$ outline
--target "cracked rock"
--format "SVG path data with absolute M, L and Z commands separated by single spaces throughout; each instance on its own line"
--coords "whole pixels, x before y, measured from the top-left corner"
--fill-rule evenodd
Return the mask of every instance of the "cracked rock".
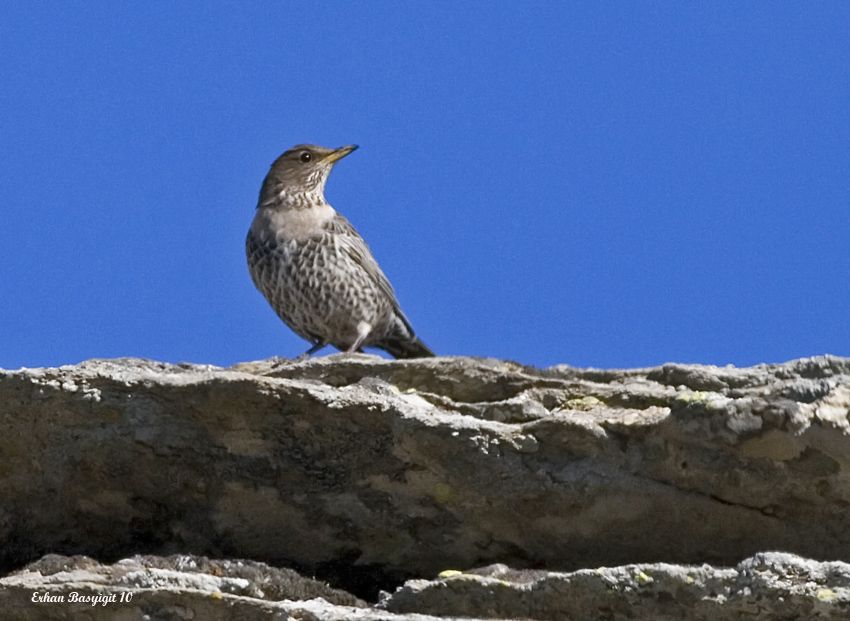
M 97 360 L 59 368 L 0 371 L 0 566 L 8 572 L 47 553 L 84 554 L 107 560 L 135 554 L 195 554 L 221 558 L 242 558 L 295 567 L 368 598 L 409 578 L 434 575 L 447 568 L 467 568 L 497 563 L 567 572 L 584 568 L 654 562 L 732 566 L 763 550 L 780 550 L 825 560 L 850 558 L 850 360 L 829 356 L 744 368 L 672 364 L 650 369 L 616 370 L 574 369 L 562 365 L 542 370 L 498 360 L 455 358 L 391 361 L 364 355 L 336 355 L 299 362 L 274 359 L 224 368 L 133 359 Z M 236 581 L 221 592 L 227 594 L 240 588 Z

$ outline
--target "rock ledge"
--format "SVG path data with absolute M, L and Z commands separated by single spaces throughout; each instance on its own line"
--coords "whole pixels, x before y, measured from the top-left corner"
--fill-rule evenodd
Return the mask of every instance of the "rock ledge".
M 842 561 L 850 556 L 850 360 L 828 356 L 746 368 L 676 365 L 630 370 L 578 369 L 562 366 L 541 370 L 499 360 L 456 358 L 390 362 L 374 357 L 337 355 L 300 362 L 270 360 L 222 368 L 205 365 L 172 365 L 137 359 L 95 360 L 68 367 L 0 372 L 0 569 L 11 571 L 48 553 L 85 554 L 108 562 L 136 554 L 186 554 L 251 559 L 308 573 L 370 600 L 406 580 L 499 563 L 515 568 L 544 568 L 560 577 L 587 568 L 652 563 L 740 568 L 741 559 L 772 549 L 812 558 Z M 388 611 L 406 601 L 405 591 L 385 600 Z

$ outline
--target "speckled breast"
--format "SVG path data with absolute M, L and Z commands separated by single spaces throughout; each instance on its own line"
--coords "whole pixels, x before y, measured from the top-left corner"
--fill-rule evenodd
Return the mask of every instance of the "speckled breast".
M 365 271 L 334 243 L 333 235 L 329 233 L 302 241 L 277 242 L 270 240 L 259 241 L 250 232 L 245 245 L 252 280 L 282 320 L 294 331 L 309 341 L 326 341 L 340 348 L 347 348 L 357 338 L 357 324 L 364 320 L 374 326 L 385 323 L 392 309 Z

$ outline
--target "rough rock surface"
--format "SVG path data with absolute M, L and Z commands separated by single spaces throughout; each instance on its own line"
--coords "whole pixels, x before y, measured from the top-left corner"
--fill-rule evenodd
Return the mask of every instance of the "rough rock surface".
M 819 563 L 788 554 L 766 553 L 746 560 L 733 569 L 661 564 L 645 564 L 562 573 L 533 570 L 512 570 L 500 564 L 466 572 L 447 572 L 438 581 L 411 580 L 391 595 L 386 593 L 378 607 L 369 607 L 349 595 L 285 570 L 277 570 L 251 561 L 216 561 L 184 555 L 162 558 L 147 556 L 121 560 L 113 565 L 102 565 L 87 557 L 48 556 L 0 580 L 0 618 L 20 621 L 69 620 L 157 620 L 202 619 L 208 621 L 289 619 L 303 621 L 435 621 L 439 619 L 529 619 L 543 621 L 587 620 L 720 621 L 763 619 L 795 621 L 801 619 L 847 619 L 850 614 L 850 565 L 839 562 Z
M 541 371 L 505 361 L 457 358 L 389 362 L 375 357 L 337 355 L 300 362 L 270 360 L 225 369 L 200 365 L 172 365 L 140 360 L 96 360 L 68 367 L 0 372 L 0 568 L 11 570 L 46 553 L 85 554 L 109 561 L 137 553 L 192 553 L 224 558 L 250 558 L 307 571 L 368 597 L 407 578 L 496 563 L 561 571 L 644 562 L 735 564 L 760 550 L 781 550 L 821 559 L 850 558 L 850 360 L 828 356 L 742 369 L 684 365 L 622 371 L 555 367 Z
M 495 565 L 468 572 L 445 572 L 446 576 L 435 581 L 411 580 L 391 595 L 386 595 L 380 605 L 389 610 L 399 612 L 417 611 L 435 615 L 502 617 L 555 621 L 570 619 L 681 621 L 722 621 L 762 619 L 795 621 L 803 619 L 850 619 L 850 565 L 842 562 L 821 563 L 782 553 L 764 553 L 745 560 L 732 569 L 718 569 L 708 565 L 686 566 L 657 563 L 581 570 L 570 574 L 533 570 L 512 570 L 503 565 Z
M 48 621 L 52 620 L 121 621 L 127 620 L 162 621 L 194 619 L 209 621 L 297 620 L 302 621 L 437 621 L 436 617 L 413 614 L 398 615 L 367 607 L 355 597 L 299 575 L 289 570 L 278 570 L 252 561 L 212 561 L 203 557 L 177 556 L 166 558 L 139 556 L 122 560 L 113 565 L 103 565 L 85 556 L 68 557 L 50 555 L 0 580 L 0 618 L 18 621 Z

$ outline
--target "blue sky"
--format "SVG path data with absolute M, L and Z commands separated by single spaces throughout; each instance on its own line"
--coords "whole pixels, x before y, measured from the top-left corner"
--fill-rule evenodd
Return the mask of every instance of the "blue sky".
M 3 205 L 0 233 L 0 367 L 68 364 L 92 357 L 134 356 L 220 364 L 303 352 L 307 345 L 280 323 L 248 278 L 243 245 L 261 181 L 273 159 L 291 144 L 362 145 L 332 173 L 326 196 L 366 237 L 422 339 L 440 353 L 503 357 L 537 365 L 624 367 L 680 361 L 743 365 L 827 353 L 850 355 L 850 5 L 845 3 L 507 2 L 131 3 L 125 2 L 4 3 L 0 11 L 0 193 Z

